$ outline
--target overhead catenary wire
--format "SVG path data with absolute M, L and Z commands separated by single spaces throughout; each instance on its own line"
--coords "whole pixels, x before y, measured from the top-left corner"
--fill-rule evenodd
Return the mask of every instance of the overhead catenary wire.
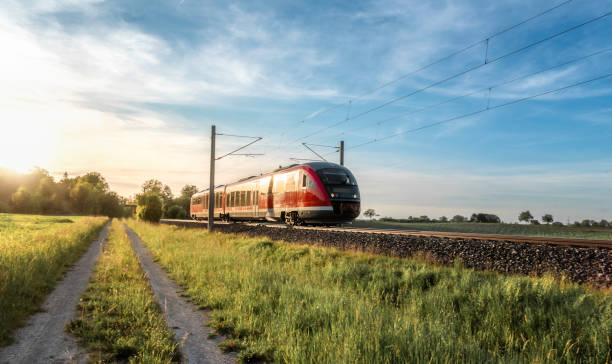
M 566 61 L 562 63 L 520 76 L 486 87 L 444 100 L 409 112 L 387 118 L 370 125 L 366 125 L 360 128 L 353 128 L 336 135 L 336 137 L 343 135 L 348 131 L 357 131 L 369 128 L 374 125 L 378 126 L 390 121 L 398 119 L 424 111 L 455 101 L 483 92 L 488 90 L 490 95 L 491 90 L 530 77 L 558 68 L 562 67 L 593 57 L 612 51 L 612 47 L 605 49 Z
M 348 119 L 341 120 L 331 125 L 324 127 L 305 136 L 296 139 L 291 142 L 294 142 L 308 138 L 327 130 L 356 119 L 383 108 L 394 103 L 454 79 L 511 56 L 519 53 L 543 43 L 580 28 L 587 25 L 605 18 L 612 14 L 612 12 L 610 11 L 598 16 L 577 25 L 570 27 L 522 47 L 514 50 L 492 59 L 452 75 L 439 81 L 437 81 L 419 89 L 413 91 L 407 94 L 396 97 L 376 106 L 366 110 Z
M 381 138 L 377 138 L 348 148 L 346 149 L 355 149 L 371 144 L 390 139 L 398 136 L 419 131 L 450 122 L 469 117 L 492 110 L 497 109 L 525 101 L 543 96 L 575 87 L 583 85 L 610 77 L 612 76 L 612 73 L 608 73 L 588 80 L 579 82 L 562 87 L 535 94 L 490 107 L 483 108 L 476 111 L 453 117 L 411 129 L 392 134 Z
M 304 123 L 305 121 L 342 107 L 348 104 L 349 108 L 352 103 L 376 92 L 391 85 L 403 80 L 417 73 L 441 63 L 473 48 L 485 42 L 490 42 L 490 40 L 525 24 L 531 21 L 547 14 L 572 2 L 574 0 L 566 0 L 554 6 L 503 29 L 480 40 L 472 43 L 447 55 L 419 67 L 399 77 L 384 83 L 368 91 L 346 101 L 345 102 L 328 107 L 320 111 L 312 113 L 299 121 L 298 123 Z M 290 126 L 279 134 L 283 135 L 294 127 Z M 347 113 L 347 119 L 351 119 L 348 116 L 350 109 Z M 485 57 L 485 63 L 487 63 L 486 56 Z

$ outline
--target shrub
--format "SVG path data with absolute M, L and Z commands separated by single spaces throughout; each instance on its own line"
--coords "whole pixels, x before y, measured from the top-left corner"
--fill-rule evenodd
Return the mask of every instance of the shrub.
M 187 216 L 186 212 L 183 207 L 182 207 L 178 205 L 172 205 L 168 210 L 166 214 L 166 218 L 173 219 L 183 219 Z
M 162 201 L 160 197 L 157 193 L 153 192 L 146 192 L 137 196 L 137 216 L 140 220 L 157 223 L 160 219 L 162 215 Z

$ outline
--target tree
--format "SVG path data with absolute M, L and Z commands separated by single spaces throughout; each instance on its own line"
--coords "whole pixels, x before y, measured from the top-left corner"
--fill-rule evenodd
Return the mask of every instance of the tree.
M 533 225 L 540 225 L 540 223 L 537 219 L 533 219 L 529 222 Z
M 542 221 L 548 224 L 552 223 L 554 220 L 552 215 L 550 214 L 544 214 L 546 215 L 542 216 Z
M 11 196 L 11 202 L 13 206 L 14 211 L 24 213 L 29 213 L 33 212 L 32 199 L 32 194 L 30 190 L 26 187 L 20 186 L 16 192 Z
M 150 192 L 154 192 L 158 194 L 160 196 L 163 188 L 163 184 L 161 181 L 154 179 L 150 179 L 146 181 L 145 181 L 142 186 L 142 192 L 145 193 Z
M 190 211 L 190 204 L 191 198 L 196 192 L 197 194 L 197 189 L 195 185 L 185 185 L 181 190 L 181 195 L 175 199 L 174 200 L 174 204 L 181 206 L 185 211 Z
M 371 220 L 375 215 L 376 217 L 376 213 L 374 209 L 367 209 L 364 213 L 365 216 L 370 218 Z
M 448 222 L 448 218 L 446 216 L 442 216 L 439 218 L 439 222 L 445 223 Z
M 529 210 L 528 210 L 520 213 L 518 219 L 520 221 L 528 222 L 532 220 L 533 218 L 533 217 Z
M 124 216 L 123 208 L 120 203 L 120 197 L 114 192 L 110 192 L 103 195 L 100 202 L 100 214 L 111 217 L 120 217 Z
M 78 178 L 81 180 L 89 183 L 97 190 L 106 192 L 109 188 L 109 186 L 104 177 L 98 172 L 90 172 Z
M 140 220 L 151 222 L 158 223 L 162 215 L 162 203 L 161 199 L 159 195 L 153 191 L 149 191 L 144 193 L 143 193 L 136 196 L 137 200 L 137 215 Z
M 84 180 L 79 180 L 75 185 L 70 191 L 70 198 L 73 206 L 77 213 L 86 214 L 95 213 L 96 193 L 94 186 L 88 182 Z
M 465 222 L 467 220 L 464 216 L 460 215 L 455 215 L 451 220 L 451 221 L 456 223 Z

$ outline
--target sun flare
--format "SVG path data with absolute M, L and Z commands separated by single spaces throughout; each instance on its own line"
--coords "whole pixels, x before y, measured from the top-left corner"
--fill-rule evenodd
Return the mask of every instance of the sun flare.
M 0 167 L 2 167 L 24 173 L 36 166 L 45 166 L 49 161 L 51 154 L 53 153 L 51 135 L 49 135 L 49 127 L 39 118 L 27 120 L 22 113 L 18 118 L 11 118 L 11 116 L 3 112 L 3 121 L 0 127 Z

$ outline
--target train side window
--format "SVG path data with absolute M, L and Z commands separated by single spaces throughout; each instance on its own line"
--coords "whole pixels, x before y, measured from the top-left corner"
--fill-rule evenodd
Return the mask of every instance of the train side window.
M 252 204 L 252 191 L 247 191 L 247 206 L 251 206 Z
M 246 206 L 246 191 L 241 191 L 240 193 L 240 197 L 241 205 L 239 206 Z
M 307 186 L 307 181 L 308 177 L 304 174 L 303 176 L 302 174 L 302 188 L 306 188 Z
M 308 185 L 307 189 L 316 189 L 316 186 L 314 182 L 311 178 L 308 178 Z

